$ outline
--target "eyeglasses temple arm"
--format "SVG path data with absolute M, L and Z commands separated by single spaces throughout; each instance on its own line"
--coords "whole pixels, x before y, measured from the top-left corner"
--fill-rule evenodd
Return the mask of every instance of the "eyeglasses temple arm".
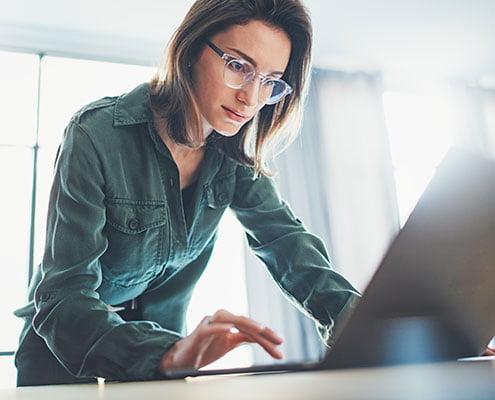
M 205 40 L 205 43 L 214 51 L 221 57 L 222 57 L 226 54 L 211 42 L 209 40 Z

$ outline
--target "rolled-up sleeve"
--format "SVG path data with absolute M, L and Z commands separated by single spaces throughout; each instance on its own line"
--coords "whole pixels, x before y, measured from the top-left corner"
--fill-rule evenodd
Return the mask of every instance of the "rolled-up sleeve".
M 282 291 L 293 303 L 316 322 L 319 333 L 327 344 L 331 345 L 334 326 L 341 315 L 354 305 L 359 296 L 358 291 L 340 274 L 333 270 L 324 244 L 321 239 L 307 231 L 304 225 L 293 213 L 288 205 L 280 198 L 272 180 L 264 176 L 253 179 L 252 169 L 238 166 L 237 173 L 235 197 L 231 207 L 235 214 L 246 230 L 249 246 L 266 265 L 271 275 Z
M 97 376 L 113 379 L 147 379 L 153 377 L 162 356 L 180 337 L 178 333 L 164 329 L 154 322 L 126 322 L 117 314 L 109 310 L 97 292 L 102 280 L 101 258 L 108 246 L 108 240 L 103 233 L 106 220 L 104 201 L 105 178 L 101 158 L 90 137 L 74 119 L 65 132 L 65 137 L 58 155 L 53 186 L 51 191 L 45 251 L 42 263 L 42 279 L 35 292 L 36 313 L 33 322 L 34 329 L 45 341 L 52 352 L 65 368 L 78 377 Z

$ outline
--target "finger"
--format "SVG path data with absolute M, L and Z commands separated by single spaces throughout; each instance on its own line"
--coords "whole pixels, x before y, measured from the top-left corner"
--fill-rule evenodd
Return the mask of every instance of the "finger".
M 212 322 L 228 322 L 233 323 L 242 327 L 247 330 L 251 330 L 261 332 L 264 327 L 260 324 L 252 319 L 248 317 L 235 315 L 224 309 L 219 309 L 212 317 Z
M 485 356 L 494 356 L 495 354 L 495 349 L 487 348 L 483 354 Z
M 225 334 L 230 333 L 235 333 L 235 331 L 240 332 L 233 323 L 215 322 L 206 324 L 201 324 L 198 328 L 198 334 L 205 335 Z
M 240 345 L 244 343 L 257 343 L 257 341 L 252 337 L 244 333 L 240 332 L 235 333 L 231 332 L 233 338 L 237 343 L 237 345 Z
M 277 335 L 274 331 L 269 328 L 265 327 L 260 327 L 256 329 L 252 329 L 250 324 L 245 324 L 242 318 L 234 322 L 235 326 L 241 331 L 252 336 L 257 340 L 266 343 L 270 343 L 275 345 L 279 345 L 283 343 L 283 339 Z
M 222 335 L 233 334 L 232 338 L 235 338 L 236 342 L 242 343 L 242 341 L 246 341 L 251 342 L 255 341 L 252 336 L 243 334 L 241 335 L 241 331 L 236 327 L 234 323 L 226 322 L 213 321 L 213 317 L 205 317 L 198 325 L 195 330 L 195 336 L 199 336 L 201 337 L 206 336 L 206 339 L 210 339 L 214 337 L 214 335 Z M 204 339 L 201 339 L 203 342 L 204 344 Z
M 277 342 L 274 342 L 266 338 L 259 332 L 250 332 L 239 329 L 239 325 L 232 323 L 226 323 L 215 321 L 217 322 L 211 322 L 207 324 L 204 323 L 199 326 L 200 330 L 196 334 L 204 336 L 209 340 L 213 339 L 214 335 L 228 335 L 231 340 L 235 341 L 235 347 L 243 342 L 256 343 L 260 345 L 268 354 L 277 359 L 282 359 L 283 355 L 277 347 L 281 343 Z
M 263 336 L 270 340 L 279 344 L 283 343 L 283 338 L 279 336 L 278 335 L 277 333 L 270 328 L 268 327 L 264 327 L 261 333 Z
M 212 316 L 212 321 L 219 321 L 233 323 L 239 330 L 253 335 L 256 334 L 262 335 L 264 338 L 276 344 L 281 344 L 284 340 L 276 334 L 273 330 L 267 327 L 263 326 L 256 321 L 248 317 L 235 315 L 225 310 L 219 310 Z
M 274 346 L 271 342 L 257 334 L 251 334 L 247 332 L 240 331 L 233 323 L 229 323 L 213 322 L 215 323 L 203 324 L 199 327 L 201 328 L 197 333 L 198 336 L 204 336 L 208 339 L 212 338 L 216 335 L 231 335 L 231 338 L 234 339 L 240 343 L 245 342 L 254 343 L 258 343 L 264 346 Z
M 487 347 L 484 352 L 483 355 L 494 355 L 495 353 L 495 349 L 491 348 L 492 347 Z
M 207 325 L 211 323 L 213 319 L 213 317 L 208 315 L 209 316 L 206 316 L 202 319 L 198 325 Z
M 279 349 L 278 350 L 279 343 L 273 343 L 273 342 L 266 339 L 260 335 L 256 335 L 252 337 L 253 341 L 252 343 L 254 342 L 259 344 L 265 351 L 273 357 L 277 359 L 282 359 L 283 355 Z
M 200 329 L 197 330 L 196 335 L 203 345 L 209 343 L 222 336 L 229 340 L 234 347 L 245 342 L 254 343 L 258 343 L 259 339 L 256 338 L 251 335 L 241 331 L 234 326 L 236 325 L 229 323 L 224 323 L 216 322 L 206 325 L 202 325 Z
M 192 340 L 195 355 L 192 368 L 197 369 L 214 361 L 235 347 L 236 347 L 243 342 L 232 341 L 232 331 L 236 329 L 232 324 L 222 323 L 212 323 L 207 320 L 203 320 L 188 338 Z M 224 343 L 219 347 L 214 345 L 216 343 Z
M 241 331 L 237 331 L 231 330 L 228 335 L 235 346 L 238 346 L 243 343 L 253 343 L 260 345 L 268 354 L 277 359 L 282 359 L 283 355 L 277 347 L 278 345 L 271 342 L 259 335 L 251 335 Z
M 241 332 L 249 336 L 252 340 L 249 341 L 252 343 L 258 343 L 268 354 L 277 359 L 283 358 L 282 353 L 275 347 L 279 345 L 283 342 L 283 339 L 277 335 L 274 331 L 269 328 L 263 326 L 249 317 L 235 315 L 225 310 L 221 309 L 214 313 L 214 314 L 211 318 L 211 324 L 215 324 L 221 322 L 233 324 Z

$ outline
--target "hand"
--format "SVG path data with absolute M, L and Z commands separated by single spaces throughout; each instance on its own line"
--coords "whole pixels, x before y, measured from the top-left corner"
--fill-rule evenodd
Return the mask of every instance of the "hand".
M 487 348 L 482 355 L 485 356 L 495 356 L 495 349 L 493 348 L 487 347 Z
M 251 318 L 235 315 L 225 310 L 219 310 L 212 315 L 204 318 L 191 334 L 178 341 L 174 345 L 162 358 L 159 369 L 163 372 L 172 369 L 198 369 L 215 361 L 242 343 L 257 343 L 263 347 L 268 354 L 277 359 L 284 358 L 277 348 L 283 341 L 274 331 L 267 327 L 263 327 Z

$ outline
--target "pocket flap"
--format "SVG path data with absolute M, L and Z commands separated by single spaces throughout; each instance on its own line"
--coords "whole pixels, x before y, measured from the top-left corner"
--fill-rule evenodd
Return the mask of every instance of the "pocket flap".
M 217 178 L 212 182 L 206 185 L 205 190 L 206 188 L 207 202 L 209 207 L 214 209 L 219 208 L 224 208 L 231 204 L 234 195 L 235 187 L 235 177 L 234 173 L 229 175 Z
M 164 202 L 154 201 L 125 200 L 123 199 L 113 199 L 106 201 L 107 209 L 107 221 L 111 226 L 120 231 L 129 234 L 137 234 L 149 229 L 163 225 L 166 221 L 166 208 Z

